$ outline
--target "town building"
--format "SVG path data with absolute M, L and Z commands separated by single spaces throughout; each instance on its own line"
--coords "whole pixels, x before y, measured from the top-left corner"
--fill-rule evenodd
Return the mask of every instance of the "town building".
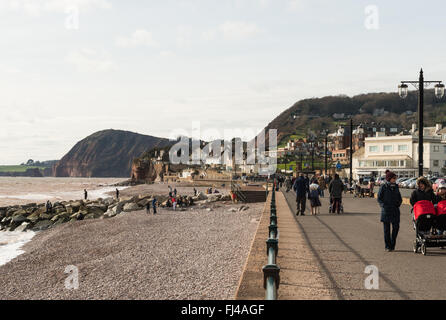
M 353 175 L 354 179 L 359 179 L 360 177 L 371 176 L 379 177 L 384 175 L 386 170 L 390 170 L 396 173 L 400 177 L 414 177 L 418 175 L 418 135 L 413 126 L 410 134 L 402 134 L 391 136 L 387 136 L 382 132 L 378 132 L 375 137 L 371 137 L 365 138 L 365 143 L 363 147 L 353 154 Z M 424 153 L 424 174 L 429 175 L 438 176 L 443 175 L 443 170 L 446 166 L 446 141 L 441 134 L 441 124 L 434 127 L 424 129 L 424 141 L 423 145 Z

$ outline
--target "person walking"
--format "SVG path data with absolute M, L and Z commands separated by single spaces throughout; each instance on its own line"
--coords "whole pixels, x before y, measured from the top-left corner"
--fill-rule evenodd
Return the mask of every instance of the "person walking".
M 308 197 L 310 201 L 311 211 L 311 215 L 316 215 L 320 213 L 320 211 L 321 203 L 319 198 L 320 194 L 320 188 L 316 181 L 311 185 L 310 184 Z
M 342 199 L 342 194 L 344 190 L 344 185 L 337 173 L 334 178 L 331 182 L 329 186 L 329 190 L 330 198 L 332 202 L 333 206 L 332 212 L 335 213 L 340 214 Z
M 434 193 L 430 182 L 427 178 L 423 177 L 419 177 L 417 180 L 416 185 L 417 183 L 417 189 L 412 192 L 410 199 L 410 203 L 413 207 L 414 206 L 416 202 L 423 200 L 431 201 L 434 205 L 436 202 L 436 198 Z
M 86 189 L 84 189 L 84 200 L 87 200 L 88 198 L 88 193 Z
M 390 171 L 386 175 L 386 181 L 380 188 L 378 194 L 378 202 L 381 208 L 381 222 L 383 223 L 384 231 L 385 250 L 388 252 L 394 251 L 399 230 L 400 220 L 400 207 L 402 203 L 402 198 L 396 181 L 397 175 Z
M 301 173 L 299 177 L 296 180 L 293 186 L 293 190 L 296 192 L 296 196 L 297 210 L 296 215 L 305 215 L 306 204 L 307 186 L 306 181 L 303 174 Z
M 320 189 L 320 196 L 323 197 L 324 197 L 324 192 L 326 188 L 326 182 L 324 177 L 322 176 L 320 176 L 318 180 L 318 184 Z
M 120 192 L 118 188 L 116 188 L 116 199 L 119 200 L 119 194 Z
M 437 190 L 436 199 L 435 203 L 438 205 L 441 202 L 446 200 L 446 183 L 442 182 L 438 185 Z M 436 230 L 437 235 L 443 235 L 444 231 L 445 230 L 438 229 Z
M 197 190 L 194 186 L 193 190 L 194 192 L 194 196 L 197 196 Z
M 177 190 L 175 187 L 174 192 L 174 197 L 178 196 L 177 195 Z
M 149 200 L 146 204 L 146 213 L 149 214 L 150 214 L 150 211 L 151 203 Z
M 157 200 L 155 197 L 152 201 L 153 214 L 155 214 L 153 215 L 157 214 L 157 209 L 156 211 L 157 207 Z

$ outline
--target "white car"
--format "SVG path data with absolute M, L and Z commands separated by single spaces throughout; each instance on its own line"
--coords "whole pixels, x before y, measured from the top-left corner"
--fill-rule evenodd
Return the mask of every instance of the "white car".
M 402 188 L 409 188 L 410 184 L 414 182 L 416 183 L 417 178 L 412 178 L 408 179 L 402 182 L 400 185 Z

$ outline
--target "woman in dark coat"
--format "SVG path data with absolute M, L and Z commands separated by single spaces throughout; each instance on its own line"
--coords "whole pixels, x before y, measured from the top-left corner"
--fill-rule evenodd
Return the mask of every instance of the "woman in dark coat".
M 425 178 L 425 177 L 421 177 L 417 179 L 417 189 L 413 191 L 413 192 L 410 198 L 410 202 L 412 206 L 414 206 L 416 202 L 423 200 L 431 201 L 434 204 L 436 204 L 436 197 L 432 189 L 431 184 L 428 179 Z
M 381 222 L 383 223 L 384 229 L 385 250 L 390 252 L 395 250 L 396 241 L 399 230 L 400 218 L 400 207 L 402 203 L 402 198 L 398 187 L 396 181 L 397 176 L 392 172 L 389 171 L 386 175 L 386 183 L 381 186 L 378 195 L 378 202 L 380 205 L 382 210 L 381 215 Z

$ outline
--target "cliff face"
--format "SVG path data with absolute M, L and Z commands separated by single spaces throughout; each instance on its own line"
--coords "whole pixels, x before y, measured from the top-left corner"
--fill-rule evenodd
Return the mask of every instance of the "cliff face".
M 132 181 L 141 182 L 147 182 L 162 181 L 165 171 L 165 166 L 160 162 L 156 162 L 149 159 L 134 159 L 132 163 L 131 177 Z
M 132 167 L 132 160 L 140 155 L 147 150 L 157 147 L 163 147 L 170 144 L 169 140 L 125 131 L 115 130 L 106 130 L 95 133 L 79 142 L 53 167 L 53 175 L 56 177 L 126 177 L 130 176 Z

